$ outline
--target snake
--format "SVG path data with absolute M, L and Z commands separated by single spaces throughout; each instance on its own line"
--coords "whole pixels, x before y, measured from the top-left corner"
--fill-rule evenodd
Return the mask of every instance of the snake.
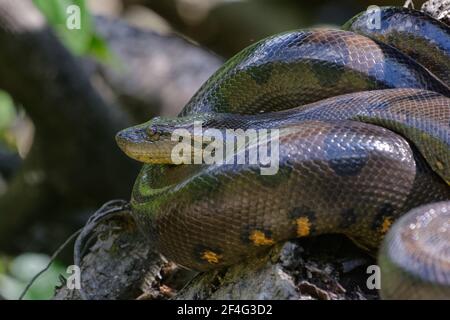
M 134 185 L 131 197 L 132 213 L 140 230 L 148 237 L 162 255 L 184 267 L 199 271 L 208 271 L 226 267 L 265 252 L 275 244 L 295 238 L 334 233 L 344 234 L 371 254 L 377 255 L 381 273 L 381 297 L 387 299 L 450 299 L 450 27 L 420 11 L 401 7 L 382 7 L 378 9 L 379 26 L 372 28 L 373 13 L 366 11 L 349 20 L 341 29 L 317 28 L 284 32 L 261 40 L 244 49 L 229 60 L 206 81 L 176 117 L 156 117 L 146 122 L 121 130 L 116 137 L 117 144 L 129 157 L 144 163 Z M 262 167 L 268 169 L 268 163 L 250 161 L 250 154 L 277 152 L 277 173 L 262 175 Z M 216 147 L 242 138 L 240 146 L 235 145 L 222 156 Z M 176 162 L 172 153 L 182 144 L 184 159 L 192 162 Z M 207 152 L 217 161 L 193 160 Z M 183 143 L 184 136 L 173 135 L 180 131 L 191 139 Z M 230 130 L 239 134 L 228 137 Z

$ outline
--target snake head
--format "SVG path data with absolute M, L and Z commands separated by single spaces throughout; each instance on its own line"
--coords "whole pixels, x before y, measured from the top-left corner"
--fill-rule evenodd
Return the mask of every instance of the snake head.
M 208 125 L 216 116 L 212 114 L 205 113 L 182 117 L 156 117 L 145 123 L 121 130 L 116 136 L 116 141 L 118 145 L 125 154 L 131 158 L 144 163 L 163 164 L 168 164 L 172 163 L 171 154 L 173 147 L 180 142 L 174 137 L 175 130 L 184 130 L 185 134 L 189 134 L 194 139 L 202 139 L 201 135 L 196 134 L 194 130 L 196 126 L 201 126 Z
M 124 129 L 116 134 L 116 141 L 121 150 L 129 157 L 138 161 L 146 163 L 158 163 L 159 153 L 158 141 L 160 141 L 161 137 L 158 133 L 148 130 L 148 123 L 145 123 Z

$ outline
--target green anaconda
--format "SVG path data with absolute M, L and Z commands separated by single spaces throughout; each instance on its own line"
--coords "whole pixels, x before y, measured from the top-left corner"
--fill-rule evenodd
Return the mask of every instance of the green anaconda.
M 267 249 L 275 243 L 298 237 L 330 233 L 344 233 L 360 246 L 374 252 L 381 246 L 379 260 L 382 272 L 382 297 L 387 298 L 450 298 L 450 27 L 418 11 L 402 8 L 386 7 L 379 10 L 381 24 L 376 28 L 368 28 L 369 13 L 362 13 L 345 24 L 344 30 L 320 29 L 290 31 L 267 38 L 245 49 L 227 62 L 196 93 L 177 118 L 157 118 L 118 133 L 117 142 L 128 156 L 146 163 L 136 181 L 131 202 L 133 214 L 140 228 L 154 242 L 161 254 L 183 266 L 202 271 L 227 266 Z M 205 131 L 198 133 L 194 126 L 200 123 L 203 128 L 222 133 L 232 129 L 273 131 L 278 135 L 266 135 L 267 152 L 277 150 L 278 167 L 275 174 L 261 174 L 261 163 L 237 163 L 236 158 L 261 150 L 262 141 L 248 139 L 244 148 L 228 151 L 225 163 L 173 164 L 172 151 L 179 141 L 171 139 L 176 129 L 182 129 L 198 140 L 204 137 Z M 200 143 L 200 151 L 206 151 L 207 145 Z

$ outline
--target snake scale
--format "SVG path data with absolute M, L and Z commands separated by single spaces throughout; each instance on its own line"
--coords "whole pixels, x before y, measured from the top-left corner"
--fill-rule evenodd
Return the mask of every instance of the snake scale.
M 371 252 L 379 251 L 379 262 L 382 273 L 382 298 L 450 298 L 450 27 L 412 8 L 382 7 L 379 12 L 381 24 L 376 28 L 369 28 L 369 12 L 361 13 L 344 25 L 343 30 L 325 29 L 298 30 L 275 35 L 257 42 L 234 56 L 209 79 L 190 100 L 178 117 L 153 119 L 146 123 L 125 129 L 117 134 L 117 143 L 128 156 L 145 163 L 135 183 L 131 203 L 133 214 L 140 228 L 156 245 L 161 254 L 183 266 L 201 271 L 227 266 L 265 250 L 278 242 L 294 238 L 329 233 L 342 233 Z M 221 164 L 173 165 L 170 154 L 175 142 L 169 138 L 175 129 L 183 128 L 195 136 L 194 122 L 208 128 L 225 129 L 279 129 L 279 171 L 273 175 L 262 175 L 257 164 Z M 259 147 L 257 142 L 248 142 L 248 149 Z

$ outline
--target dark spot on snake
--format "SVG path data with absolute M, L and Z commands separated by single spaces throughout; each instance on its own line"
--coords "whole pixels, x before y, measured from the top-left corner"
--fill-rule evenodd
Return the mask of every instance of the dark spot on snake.
M 358 216 L 354 208 L 347 208 L 349 209 L 344 209 L 340 214 L 341 219 L 339 224 L 339 228 L 341 228 L 345 230 L 354 225 L 357 221 Z
M 272 71 L 274 66 L 270 64 L 266 64 L 264 65 L 260 65 L 248 68 L 247 72 L 250 76 L 258 85 L 262 85 L 266 83 L 270 80 L 272 73 Z
M 380 230 L 380 229 L 385 221 L 386 218 L 393 217 L 395 210 L 394 206 L 391 204 L 386 202 L 381 205 L 376 212 L 374 219 L 372 223 L 372 230 L 376 230 L 374 231 Z
M 288 180 L 291 174 L 292 174 L 293 168 L 289 161 L 288 161 L 283 164 L 279 163 L 278 173 L 271 175 L 262 175 L 259 167 L 252 166 L 252 172 L 256 173 L 256 178 L 260 183 L 261 185 L 272 188 L 275 188 L 284 182 Z
M 306 217 L 312 222 L 316 221 L 316 214 L 310 207 L 303 205 L 295 207 L 288 213 L 288 217 L 291 219 L 297 219 L 301 217 Z
M 343 77 L 345 77 L 349 71 L 342 66 L 335 65 L 331 67 L 329 63 L 319 64 L 314 66 L 313 71 L 314 71 L 314 75 L 318 81 L 321 87 L 326 88 L 331 86 L 335 86 L 338 83 L 342 81 Z
M 324 141 L 326 158 L 328 159 L 328 164 L 337 175 L 342 176 L 355 176 L 359 174 L 367 162 L 368 160 L 368 153 L 357 141 L 347 140 L 339 140 L 338 135 L 336 135 L 331 132 Z

